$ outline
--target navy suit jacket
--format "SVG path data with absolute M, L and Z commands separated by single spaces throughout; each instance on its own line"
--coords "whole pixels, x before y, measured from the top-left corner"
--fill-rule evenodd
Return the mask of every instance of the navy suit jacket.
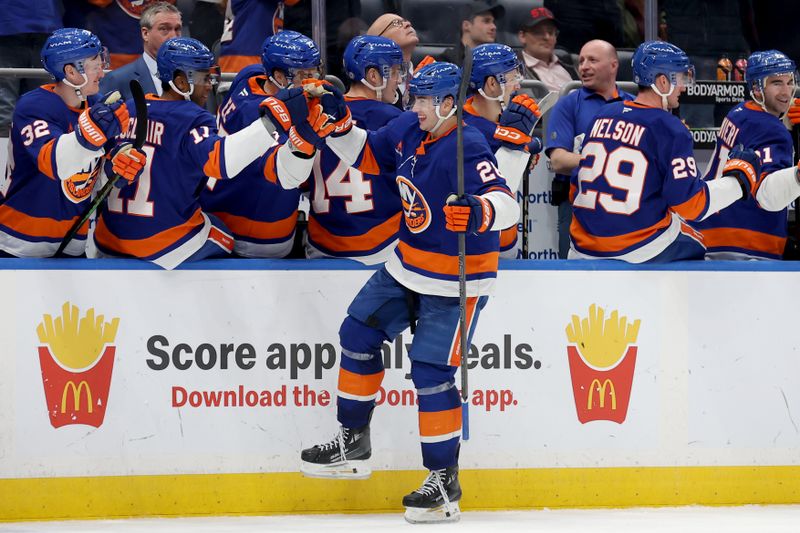
M 100 82 L 100 94 L 104 94 L 116 90 L 120 91 L 124 101 L 132 98 L 131 92 L 129 86 L 131 80 L 136 79 L 139 81 L 145 94 L 156 93 L 156 89 L 152 78 L 142 55 L 137 60 L 124 66 L 114 70 L 107 74 Z

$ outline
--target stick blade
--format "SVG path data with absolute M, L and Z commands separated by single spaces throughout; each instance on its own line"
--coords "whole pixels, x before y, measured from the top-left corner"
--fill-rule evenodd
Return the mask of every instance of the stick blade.
M 133 78 L 129 85 L 134 103 L 136 115 L 136 126 L 134 134 L 134 148 L 141 149 L 146 139 L 147 129 L 147 104 L 143 89 L 139 81 Z

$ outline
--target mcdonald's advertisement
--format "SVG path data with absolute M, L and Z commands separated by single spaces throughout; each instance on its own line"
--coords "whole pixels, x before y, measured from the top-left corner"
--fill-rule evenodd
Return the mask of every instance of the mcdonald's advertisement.
M 340 352 L 338 330 L 350 302 L 373 271 L 358 269 L 290 270 L 218 270 L 165 272 L 152 270 L 0 270 L 7 293 L 0 310 L 2 374 L 0 380 L 0 471 L 3 477 L 272 472 L 296 472 L 301 448 L 329 440 L 335 433 Z M 799 463 L 797 417 L 800 412 L 800 370 L 791 307 L 786 295 L 800 288 L 800 276 L 779 272 L 758 272 L 759 291 L 742 291 L 731 306 L 731 287 L 751 283 L 753 272 L 507 269 L 500 272 L 496 291 L 482 312 L 467 356 L 470 438 L 461 449 L 463 468 L 587 468 L 620 466 L 791 465 Z M 419 469 L 418 404 L 409 357 L 415 337 L 407 330 L 383 345 L 379 355 L 387 372 L 376 394 L 372 427 L 373 469 Z

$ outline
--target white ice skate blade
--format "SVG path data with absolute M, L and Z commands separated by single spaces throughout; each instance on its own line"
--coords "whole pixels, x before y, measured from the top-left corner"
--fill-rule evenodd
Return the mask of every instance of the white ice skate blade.
M 439 523 L 456 522 L 460 520 L 460 510 L 458 502 L 451 502 L 447 505 L 444 505 L 434 508 L 429 509 L 425 508 L 407 507 L 404 516 L 406 521 L 413 524 L 430 523 Z
M 305 477 L 336 479 L 366 479 L 370 477 L 372 471 L 369 465 L 364 461 L 352 461 L 327 465 L 320 465 L 312 463 L 302 462 L 300 470 Z

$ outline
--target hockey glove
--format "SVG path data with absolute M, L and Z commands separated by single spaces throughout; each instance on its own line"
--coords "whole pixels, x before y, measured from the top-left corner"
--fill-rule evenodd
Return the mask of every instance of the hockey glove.
M 792 104 L 787 113 L 788 120 L 792 125 L 796 125 L 800 124 L 800 98 L 794 98 Z
M 498 125 L 494 133 L 494 138 L 501 141 L 502 145 L 512 149 L 529 151 L 528 146 L 532 139 L 530 135 L 541 113 L 534 99 L 526 94 L 516 94 L 511 100 L 502 114 Z
M 754 150 L 750 149 L 744 150 L 741 144 L 729 152 L 729 157 L 723 169 L 722 176 L 728 176 L 736 178 L 740 183 L 743 194 L 742 199 L 746 198 L 751 195 L 755 197 L 760 181 L 760 170 L 761 164 L 759 156 Z
M 307 79 L 302 81 L 303 87 L 307 94 L 318 97 L 323 107 L 324 113 L 328 115 L 333 122 L 335 127 L 331 135 L 335 137 L 341 136 L 349 132 L 352 127 L 352 116 L 350 111 L 345 102 L 344 97 L 340 90 L 325 80 Z
M 277 130 L 287 135 L 293 124 L 299 124 L 307 119 L 310 105 L 303 90 L 299 88 L 281 89 L 273 96 L 269 97 L 262 101 L 259 105 L 261 116 L 271 121 Z
M 310 102 L 311 106 L 307 119 L 297 123 L 290 128 L 289 135 L 290 148 L 295 152 L 299 152 L 309 157 L 314 154 L 315 150 L 324 146 L 324 138 L 333 132 L 335 125 L 329 121 L 329 116 L 324 113 L 322 104 Z
M 114 91 L 104 96 L 100 100 L 85 110 L 79 115 L 76 136 L 79 143 L 85 148 L 91 150 L 98 150 L 112 138 L 127 130 L 129 123 L 129 115 L 128 110 L 118 91 Z
M 115 187 L 123 187 L 136 181 L 142 173 L 143 169 L 146 164 L 146 156 L 142 151 L 135 149 L 131 143 L 123 143 L 112 149 L 107 156 L 107 160 L 104 167 L 105 172 L 109 179 L 114 179 L 114 175 L 117 175 L 124 179 L 115 180 Z
M 485 232 L 491 227 L 494 220 L 494 209 L 491 203 L 486 199 L 481 196 L 471 195 L 468 194 L 461 197 L 451 194 L 448 198 L 446 204 L 443 208 L 446 220 L 446 229 L 455 232 L 467 232 L 475 234 Z

